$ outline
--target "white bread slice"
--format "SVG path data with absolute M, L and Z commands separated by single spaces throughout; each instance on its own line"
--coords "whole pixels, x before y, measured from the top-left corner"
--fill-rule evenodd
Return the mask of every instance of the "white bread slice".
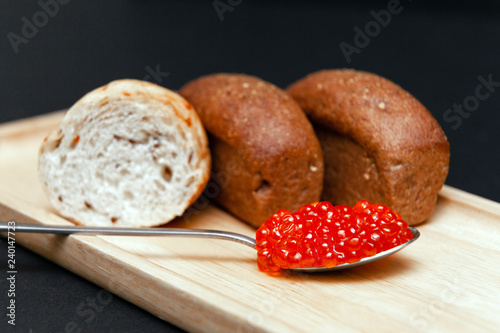
M 164 224 L 181 215 L 202 192 L 209 178 L 211 163 L 207 137 L 197 114 L 188 102 L 179 95 L 169 90 L 147 82 L 135 80 L 114 81 L 87 94 L 68 110 L 58 129 L 47 137 L 40 148 L 39 163 L 39 176 L 43 187 L 51 203 L 60 214 L 78 224 L 93 226 L 115 226 L 146 227 Z

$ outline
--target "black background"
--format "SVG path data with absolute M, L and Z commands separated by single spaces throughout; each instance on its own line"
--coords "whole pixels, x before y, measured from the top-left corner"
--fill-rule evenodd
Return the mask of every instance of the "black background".
M 500 86 L 454 129 L 455 122 L 443 118 L 446 110 L 474 95 L 481 76 L 500 83 L 500 6 L 494 1 L 401 1 L 399 14 L 392 15 L 389 24 L 371 37 L 369 43 L 352 55 L 350 64 L 339 47 L 342 42 L 355 46 L 355 26 L 364 31 L 366 23 L 375 20 L 370 11 L 386 10 L 389 1 L 279 1 L 221 0 L 222 3 L 233 3 L 232 10 L 222 13 L 223 21 L 210 1 L 97 0 L 71 1 L 58 7 L 58 11 L 15 51 L 9 39 L 9 32 L 23 37 L 24 16 L 30 23 L 41 9 L 37 1 L 1 1 L 0 18 L 0 123 L 67 108 L 85 93 L 114 79 L 127 78 L 147 79 L 171 89 L 178 89 L 186 82 L 201 75 L 217 72 L 239 72 L 255 75 L 283 87 L 313 71 L 326 68 L 353 68 L 377 73 L 397 83 L 410 92 L 428 108 L 443 128 L 451 144 L 451 164 L 446 184 L 500 202 L 500 130 Z M 116 296 L 89 323 L 76 313 L 77 307 L 88 299 L 96 298 L 101 289 L 17 245 L 18 274 L 17 279 L 17 329 L 21 331 L 44 332 L 62 332 L 67 321 L 76 321 L 82 332 L 104 331 L 108 332 L 167 331 L 175 328 Z M 0 249 L 0 269 L 6 271 L 6 242 L 2 237 Z M 1 278 L 1 294 L 7 289 L 5 280 Z M 5 318 L 0 320 L 0 331 L 7 327 Z M 158 70 L 164 74 L 156 77 L 149 73 Z

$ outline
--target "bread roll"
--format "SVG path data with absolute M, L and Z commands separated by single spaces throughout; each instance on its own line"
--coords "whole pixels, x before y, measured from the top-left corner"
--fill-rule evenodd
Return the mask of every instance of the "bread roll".
M 322 188 L 323 176 L 323 163 L 321 149 L 311 125 L 297 104 L 285 92 L 271 84 L 250 76 L 234 74 L 217 74 L 200 78 L 188 84 L 179 91 L 196 109 L 208 133 L 213 161 L 213 173 L 221 189 L 215 200 L 239 218 L 257 227 L 282 208 L 296 210 L 302 205 L 319 200 Z
M 88 93 L 69 109 L 57 130 L 47 137 L 40 148 L 39 163 L 39 175 L 44 189 L 51 203 L 59 213 L 79 224 L 94 226 L 122 226 L 145 227 L 163 224 L 181 215 L 203 190 L 209 178 L 210 168 L 210 156 L 206 134 L 196 113 L 188 102 L 176 93 L 151 83 L 134 80 L 118 80 Z
M 312 74 L 290 86 L 287 90 L 299 104 L 314 124 L 316 133 L 322 145 L 325 164 L 325 178 L 323 198 L 336 204 L 354 205 L 359 199 L 366 199 L 372 202 L 387 205 L 397 212 L 411 225 L 417 224 L 429 217 L 435 206 L 437 195 L 447 176 L 449 165 L 449 144 L 440 126 L 424 106 L 410 94 L 392 82 L 373 74 L 351 70 L 326 70 Z

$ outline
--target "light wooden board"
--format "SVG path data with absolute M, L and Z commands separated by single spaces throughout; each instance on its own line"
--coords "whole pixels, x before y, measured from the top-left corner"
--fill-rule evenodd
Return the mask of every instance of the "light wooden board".
M 375 263 L 350 270 L 318 274 L 290 274 L 277 278 L 259 272 L 256 265 L 256 253 L 253 249 L 234 243 L 219 240 L 102 236 L 71 236 L 16 234 L 17 242 L 162 318 L 190 331 L 219 332 L 344 332 L 369 331 L 402 332 L 454 331 L 495 332 L 500 325 L 500 204 L 445 186 L 440 194 L 435 212 L 427 222 L 419 227 L 422 235 L 417 242 L 395 255 Z M 42 191 L 37 175 L 37 158 L 38 148 L 45 135 L 56 127 L 62 116 L 62 112 L 0 125 L 0 220 L 52 224 L 69 224 L 52 209 Z M 200 210 L 194 209 L 188 217 L 172 224 L 176 227 L 201 228 L 227 230 L 253 236 L 253 229 L 215 207 L 208 206 Z

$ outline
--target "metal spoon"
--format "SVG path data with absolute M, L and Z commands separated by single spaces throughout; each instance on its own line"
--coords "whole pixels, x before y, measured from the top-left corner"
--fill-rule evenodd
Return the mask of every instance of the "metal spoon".
M 64 226 L 18 223 L 9 225 L 3 221 L 0 225 L 0 232 L 46 233 L 59 234 L 67 235 L 71 234 L 90 235 L 108 235 L 131 236 L 169 236 L 218 239 L 231 241 L 246 245 L 252 248 L 256 249 L 256 240 L 250 237 L 244 235 L 231 232 L 215 230 L 190 229 L 170 228 L 118 228 L 70 226 Z M 386 257 L 397 252 L 412 243 L 420 236 L 420 232 L 415 228 L 409 227 L 413 234 L 413 238 L 405 243 L 393 248 L 379 253 L 373 256 L 364 258 L 356 262 L 343 264 L 332 267 L 313 267 L 292 269 L 296 271 L 313 272 L 330 271 L 350 268 L 370 263 Z

